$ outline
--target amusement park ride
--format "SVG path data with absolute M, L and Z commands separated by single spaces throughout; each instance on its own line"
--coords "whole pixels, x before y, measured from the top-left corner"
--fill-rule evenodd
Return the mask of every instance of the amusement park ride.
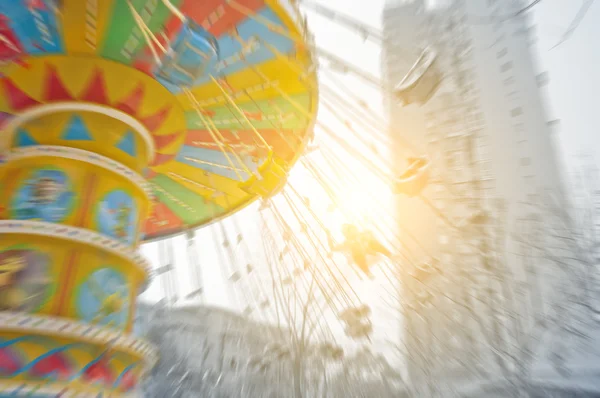
M 221 219 L 259 198 L 274 194 L 309 140 L 317 103 L 315 73 L 303 73 L 313 61 L 294 7 L 286 1 L 172 1 L 109 0 L 97 2 L 38 0 L 1 1 L 2 97 L 0 107 L 3 114 L 1 183 L 2 197 L 0 256 L 0 396 L 129 396 L 156 360 L 155 350 L 131 333 L 137 295 L 144 290 L 150 275 L 148 264 L 137 252 L 138 243 L 175 234 Z
M 1 0 L 0 5 L 1 119 L 0 162 L 0 397 L 135 396 L 138 385 L 157 360 L 156 350 L 132 332 L 137 297 L 146 287 L 150 278 L 171 269 L 153 270 L 137 251 L 139 244 L 187 232 L 191 240 L 194 229 L 220 221 L 258 199 L 268 208 L 269 199 L 283 190 L 288 173 L 312 140 L 318 100 L 316 70 L 316 51 L 295 0 L 159 0 L 149 1 L 127 0 Z M 420 84 L 434 68 L 435 54 L 429 49 L 395 93 L 406 102 L 427 101 L 437 85 Z M 409 167 L 394 184 L 396 192 L 417 197 L 428 181 L 428 159 L 411 157 Z M 349 335 L 359 338 L 369 336 L 368 309 L 343 312 Z M 364 250 L 390 254 L 374 237 Z M 351 254 L 354 261 L 366 253 Z M 368 274 L 368 264 L 358 264 Z

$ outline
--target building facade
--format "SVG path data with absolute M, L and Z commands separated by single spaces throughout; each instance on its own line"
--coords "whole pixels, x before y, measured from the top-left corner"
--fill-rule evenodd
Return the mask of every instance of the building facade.
M 422 199 L 399 198 L 400 225 L 417 237 L 413 241 L 407 237 L 406 246 L 416 264 L 423 262 L 438 264 L 426 272 L 408 273 L 403 282 L 405 309 L 404 339 L 407 349 L 407 366 L 414 384 L 425 385 L 425 380 L 457 379 L 453 369 L 463 378 L 478 380 L 494 372 L 506 374 L 517 371 L 502 361 L 509 352 L 501 351 L 512 344 L 504 321 L 514 315 L 506 301 L 506 275 L 510 273 L 515 290 L 528 279 L 526 247 L 512 232 L 530 230 L 538 204 L 550 197 L 555 201 L 562 201 L 562 173 L 538 85 L 543 80 L 537 77 L 531 47 L 532 39 L 527 13 L 517 13 L 523 3 L 515 0 L 459 0 L 439 2 L 432 8 L 423 0 L 390 3 L 384 11 L 383 24 L 384 45 L 382 53 L 383 74 L 386 86 L 391 88 L 401 81 L 423 48 L 432 48 L 437 54 L 436 66 L 443 77 L 436 94 L 424 104 L 399 104 L 391 94 L 385 99 L 395 141 L 399 169 L 406 165 L 406 157 L 426 155 L 432 163 L 432 176 Z
M 299 396 L 294 394 L 294 357 L 291 351 L 293 338 L 288 330 L 255 322 L 239 314 L 215 307 L 195 306 L 174 308 L 143 304 L 137 309 L 136 330 L 158 348 L 160 354 L 158 363 L 152 370 L 144 386 L 144 397 L 155 398 L 171 397 L 180 398 L 210 397 L 273 398 Z M 405 397 L 404 385 L 392 366 L 381 356 L 366 348 L 349 355 L 345 354 L 335 361 L 327 358 L 324 354 L 325 344 L 311 344 L 306 346 L 303 356 L 303 380 L 301 384 L 304 397 L 334 397 L 367 396 L 396 398 Z

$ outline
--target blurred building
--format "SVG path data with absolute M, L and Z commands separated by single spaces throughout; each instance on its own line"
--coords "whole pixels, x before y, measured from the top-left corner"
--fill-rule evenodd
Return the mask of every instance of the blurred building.
M 159 361 L 144 384 L 144 397 L 153 398 L 239 397 L 244 398 L 274 398 L 294 396 L 293 370 L 294 360 L 290 350 L 293 338 L 290 331 L 256 322 L 233 312 L 215 307 L 193 306 L 175 308 L 141 304 L 136 321 L 136 333 L 143 335 L 159 349 Z M 335 360 L 326 356 L 326 345 L 315 344 L 305 347 L 303 394 L 308 397 L 324 396 L 344 398 L 358 395 L 395 398 L 405 396 L 404 385 L 394 370 L 382 356 L 365 349 L 350 355 L 343 353 Z
M 437 59 L 433 66 L 441 75 L 441 83 L 436 93 L 423 104 L 399 104 L 397 98 L 388 95 L 386 101 L 393 137 L 397 138 L 398 169 L 406 167 L 406 157 L 428 155 L 433 165 L 430 183 L 424 193 L 425 200 L 399 198 L 401 226 L 416 236 L 417 244 L 406 236 L 406 243 L 415 263 L 438 264 L 424 276 L 407 276 L 403 282 L 405 313 L 404 341 L 407 347 L 408 369 L 414 382 L 418 383 L 421 378 L 456 379 L 453 369 L 462 377 L 480 379 L 496 371 L 497 359 L 507 353 L 490 350 L 490 345 L 500 350 L 507 344 L 502 318 L 511 317 L 510 313 L 495 312 L 498 319 L 484 317 L 475 321 L 474 312 L 503 306 L 501 278 L 509 271 L 499 269 L 508 263 L 516 281 L 526 281 L 527 247 L 514 238 L 514 232 L 534 234 L 536 209 L 542 201 L 551 200 L 562 204 L 561 170 L 553 143 L 552 130 L 543 108 L 540 87 L 547 79 L 536 74 L 531 47 L 533 39 L 527 13 L 515 13 L 523 7 L 523 2 L 514 0 L 462 0 L 430 2 L 436 7 L 429 7 L 424 0 L 390 2 L 384 11 L 383 22 L 384 43 L 382 56 L 383 74 L 386 86 L 393 88 L 403 79 L 424 48 L 428 47 L 437 53 Z M 406 142 L 414 143 L 414 147 L 407 147 Z M 433 73 L 425 78 L 435 79 Z
M 145 305 L 139 308 L 137 321 L 138 331 L 159 348 L 160 358 L 145 386 L 145 396 L 150 397 L 247 396 L 276 396 L 277 388 L 281 388 L 277 372 L 272 369 L 273 365 L 265 353 L 265 347 L 276 342 L 280 332 L 274 327 L 257 324 L 237 314 L 223 309 L 200 306 L 193 306 L 177 308 Z

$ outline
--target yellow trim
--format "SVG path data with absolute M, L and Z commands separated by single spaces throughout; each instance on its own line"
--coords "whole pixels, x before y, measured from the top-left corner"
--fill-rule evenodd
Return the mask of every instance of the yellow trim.
M 310 108 L 307 113 L 310 117 L 311 125 L 307 127 L 303 144 L 289 164 L 293 166 L 301 156 L 308 142 L 310 136 L 313 136 L 308 132 L 313 129 L 317 117 L 319 97 L 318 90 L 318 81 L 315 68 L 307 77 L 309 80 L 309 87 L 305 86 L 305 91 L 308 90 L 311 94 Z M 271 7 L 275 13 L 289 30 L 293 32 L 293 37 L 301 38 L 302 35 L 297 23 L 293 21 L 291 17 L 285 9 L 281 5 L 279 0 L 265 0 L 265 4 Z M 307 37 L 301 39 L 305 49 L 296 55 L 296 62 L 301 69 L 303 66 L 307 68 L 311 66 L 315 61 L 310 47 L 311 43 L 307 42 Z M 282 69 L 291 70 L 290 65 L 283 61 Z M 279 91 L 285 87 L 280 86 L 275 90 L 279 98 Z M 288 97 L 294 94 L 293 92 L 286 92 Z M 264 73 L 259 67 L 253 67 L 260 72 Z M 270 75 L 264 74 L 268 77 Z M 254 70 L 253 73 L 257 74 Z
M 308 88 L 305 83 L 300 81 L 298 74 L 294 73 L 285 62 L 276 58 L 258 65 L 255 67 L 267 76 L 282 89 L 291 95 L 306 92 Z M 239 71 L 226 77 L 228 83 L 236 90 L 249 89 L 251 97 L 255 100 L 261 100 L 280 96 L 274 88 L 261 89 L 255 92 L 253 89 L 264 84 L 264 80 L 249 68 Z M 227 100 L 217 85 L 211 81 L 201 86 L 195 87 L 189 90 L 195 97 L 201 106 L 210 106 L 227 105 Z M 185 93 L 181 93 L 177 97 L 185 110 L 190 110 L 194 108 L 186 97 Z M 238 103 L 249 102 L 248 96 L 243 93 L 238 99 Z
M 212 189 L 207 185 L 196 183 L 192 183 L 187 181 L 190 180 L 174 172 L 170 172 L 166 175 L 186 188 L 205 198 L 206 200 L 211 201 L 224 208 L 230 207 L 232 201 L 238 201 L 242 198 L 226 198 L 216 189 Z M 202 185 L 206 188 L 202 188 L 201 185 Z
M 74 103 L 64 103 L 64 110 L 60 110 L 59 103 L 47 105 L 47 107 L 56 107 L 58 110 L 31 118 L 17 128 L 10 130 L 11 125 L 6 126 L 6 138 L 10 139 L 9 146 L 14 146 L 15 132 L 22 128 L 40 145 L 53 145 L 76 148 L 106 156 L 130 168 L 139 172 L 150 162 L 155 153 L 149 151 L 149 145 L 155 145 L 150 134 L 133 127 L 122 120 L 106 116 L 105 114 L 93 112 L 82 106 L 80 111 L 68 110 L 72 107 L 89 104 Z M 61 138 L 67 131 L 70 122 L 75 115 L 80 117 L 88 130 L 91 140 L 70 140 Z M 136 152 L 133 157 L 117 148 L 117 146 L 129 131 L 133 133 Z M 97 106 L 98 110 L 104 110 L 113 111 L 113 108 Z M 31 111 L 42 110 L 39 106 Z M 18 123 L 18 117 L 12 120 Z M 27 116 L 23 112 L 20 116 Z M 132 122 L 138 122 L 131 118 Z
M 107 339 L 104 343 L 100 343 L 91 338 L 84 336 L 77 336 L 69 334 L 67 335 L 60 331 L 44 330 L 46 331 L 28 329 L 26 326 L 22 328 L 2 325 L 0 327 L 0 335 L 7 333 L 17 333 L 35 335 L 47 337 L 50 337 L 86 343 L 90 345 L 95 345 L 100 347 L 104 347 L 111 341 Z M 140 352 L 131 349 L 125 345 L 116 345 L 115 351 L 122 352 L 135 358 L 145 359 L 145 357 Z M 105 329 L 110 330 L 109 328 L 88 324 L 98 329 Z M 64 319 L 73 322 L 83 322 L 73 319 Z M 81 330 L 85 330 L 85 327 L 81 327 Z
M 96 70 L 100 70 L 103 74 L 109 103 L 105 105 L 110 107 L 129 96 L 142 84 L 144 95 L 138 114 L 132 116 L 138 120 L 152 116 L 166 107 L 170 107 L 170 112 L 161 127 L 149 133 L 157 136 L 181 133 L 177 141 L 160 152 L 167 153 L 173 153 L 179 144 L 183 142 L 187 128 L 185 118 L 181 104 L 176 97 L 157 81 L 145 74 L 129 66 L 105 59 L 86 56 L 76 56 L 50 55 L 49 56 L 31 57 L 26 60 L 30 65 L 28 69 L 12 67 L 7 75 L 19 88 L 35 99 L 41 102 L 46 80 L 46 64 L 55 66 L 61 81 L 77 102 L 89 84 Z M 6 111 L 10 113 L 6 96 L 0 96 L 0 111 Z
M 87 15 L 88 0 L 64 0 L 62 15 L 63 37 L 67 54 L 84 54 L 88 55 L 93 54 L 100 50 L 101 45 L 103 44 L 105 32 L 109 25 L 109 18 L 112 14 L 113 7 L 115 0 L 96 0 L 97 13 L 95 21 L 95 35 L 92 36 L 92 42 L 95 41 L 95 48 L 88 44 L 90 37 L 89 27 L 93 27 L 93 25 L 89 26 L 86 19 Z
M 297 43 L 300 42 L 307 46 L 309 45 L 306 42 L 306 38 L 302 37 L 301 31 L 298 27 L 298 25 L 291 17 L 288 12 L 281 4 L 281 0 L 264 0 L 265 5 L 270 7 L 274 12 L 281 20 L 291 33 L 289 38 Z M 290 6 L 293 7 L 293 5 Z
M 230 204 L 244 198 L 247 194 L 239 188 L 239 182 L 219 175 L 211 174 L 211 177 L 205 175 L 204 171 L 186 164 L 177 162 L 171 162 L 154 168 L 155 171 L 166 175 L 170 172 L 177 174 L 185 178 L 197 181 L 199 183 L 208 187 L 212 187 L 229 195 L 234 198 L 228 199 Z
M 280 19 L 290 32 L 290 34 L 297 42 L 301 40 L 306 49 L 298 52 L 294 56 L 290 54 L 282 56 L 288 56 L 289 61 L 281 59 L 281 55 L 274 54 L 275 58 L 253 66 L 274 82 L 278 82 L 278 87 L 291 96 L 311 90 L 317 83 L 316 75 L 313 73 L 309 75 L 310 82 L 307 84 L 300 80 L 299 70 L 310 68 L 312 61 L 308 48 L 309 44 L 305 42 L 301 35 L 300 30 L 285 8 L 283 8 L 278 0 L 266 0 L 265 4 L 269 6 Z M 222 94 L 218 86 L 210 81 L 205 84 L 194 88 L 190 90 L 202 106 L 217 106 L 227 104 L 227 100 Z M 249 67 L 242 70 L 226 76 L 227 81 L 234 89 L 251 88 L 262 85 L 266 82 Z M 250 93 L 253 100 L 262 100 L 281 96 L 278 91 L 272 87 Z M 177 96 L 185 110 L 194 109 L 183 93 Z M 251 101 L 245 94 L 236 98 L 238 104 Z M 296 63 L 299 68 L 291 68 L 288 62 Z M 315 92 L 313 99 L 317 97 Z
M 174 104 L 174 110 L 159 130 L 152 133 L 156 135 L 165 135 L 187 131 L 184 112 L 195 109 L 184 93 L 166 96 L 156 87 L 157 81 L 147 76 L 137 78 L 138 75 L 130 72 L 125 75 L 135 77 L 135 82 L 131 79 L 123 77 L 120 71 L 128 67 L 110 61 L 92 57 L 62 56 L 44 56 L 27 59 L 32 65 L 29 71 L 14 65 L 7 68 L 7 76 L 14 79 L 18 86 L 39 100 L 43 88 L 42 67 L 45 62 L 57 65 L 60 75 L 66 77 L 63 81 L 72 94 L 79 95 L 90 77 L 93 67 L 99 67 L 104 70 L 107 76 L 108 93 L 112 102 L 123 97 L 134 89 L 139 80 L 150 94 L 144 99 L 140 114 L 145 117 L 157 111 L 170 102 Z M 302 36 L 299 22 L 292 18 L 278 0 L 265 0 L 267 4 L 281 20 L 298 46 L 295 54 L 275 54 L 275 58 L 258 65 L 253 65 L 254 70 L 250 67 L 227 76 L 227 80 L 234 89 L 256 89 L 248 94 L 232 95 L 237 105 L 254 101 L 280 97 L 282 91 L 289 98 L 296 94 L 310 92 L 310 107 L 305 113 L 313 123 L 316 117 L 318 102 L 318 86 L 315 72 L 308 74 L 309 81 L 301 81 L 300 78 L 312 64 L 312 56 L 309 43 Z M 207 188 L 172 178 L 187 188 L 204 196 L 211 196 L 220 204 L 225 203 L 227 210 L 225 214 L 203 223 L 205 225 L 229 215 L 253 202 L 255 197 L 249 195 L 239 188 L 239 182 L 214 174 L 207 174 L 203 171 L 193 167 L 175 162 L 168 162 L 152 168 L 157 172 L 167 175 L 171 172 L 199 183 L 225 192 L 231 196 L 225 197 L 213 196 Z M 207 108 L 225 105 L 229 102 L 216 83 L 210 82 L 191 90 L 202 108 Z M 108 22 L 106 17 L 114 4 L 114 0 L 97 1 L 103 5 L 98 7 L 106 11 L 105 17 L 98 17 L 98 32 L 104 32 Z M 70 16 L 84 13 L 81 19 L 85 20 L 85 0 L 65 0 L 67 7 L 73 7 Z M 159 152 L 171 154 L 177 151 L 185 139 L 185 134 L 181 134 L 175 142 Z M 308 141 L 313 126 L 309 125 L 303 142 L 288 168 L 297 161 Z M 76 40 L 69 37 L 68 51 L 80 51 L 83 39 Z M 6 97 L 0 98 L 0 110 L 8 109 Z M 72 29 L 69 24 L 75 24 L 75 20 L 65 21 L 65 30 Z M 276 88 L 269 88 L 268 84 L 277 83 Z M 262 76 L 270 80 L 266 82 Z

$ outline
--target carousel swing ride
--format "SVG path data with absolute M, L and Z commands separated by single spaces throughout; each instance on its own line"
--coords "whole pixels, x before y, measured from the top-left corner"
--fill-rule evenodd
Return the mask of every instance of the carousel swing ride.
M 382 185 L 389 191 L 424 203 L 460 243 L 471 244 L 494 239 L 489 233 L 490 222 L 477 222 L 478 215 L 456 222 L 450 208 L 440 212 L 426 198 L 424 190 L 439 187 L 450 203 L 460 202 L 471 192 L 453 186 L 443 173 L 466 164 L 443 165 L 438 152 L 469 151 L 468 140 L 442 139 L 420 151 L 403 141 L 404 162 L 392 164 L 383 154 L 401 137 L 390 138 L 389 131 L 395 131 L 363 96 L 338 78 L 340 73 L 351 75 L 383 92 L 383 96 L 408 106 L 434 102 L 449 80 L 464 97 L 466 88 L 457 77 L 460 65 L 441 65 L 454 55 L 440 43 L 428 43 L 409 53 L 406 77 L 388 94 L 380 81 L 339 56 L 320 50 L 307 42 L 315 55 L 326 61 L 317 65 L 293 63 L 290 67 L 306 75 L 318 67 L 320 116 L 328 112 L 330 117 L 319 117 L 315 124 L 316 136 L 283 188 L 276 188 L 277 195 L 263 195 L 258 211 L 230 217 L 201 230 L 188 230 L 185 239 L 177 237 L 156 242 L 153 269 L 156 281 L 151 288 L 163 289 L 153 327 L 158 331 L 153 339 L 165 353 L 177 352 L 170 361 L 160 362 L 151 377 L 160 397 L 172 391 L 183 396 L 230 396 L 253 397 L 292 396 L 291 380 L 302 379 L 304 396 L 331 396 L 319 388 L 338 391 L 337 396 L 400 396 L 387 389 L 376 394 L 365 378 L 386 382 L 393 381 L 405 388 L 403 377 L 384 360 L 366 361 L 351 352 L 357 346 L 369 352 L 377 329 L 371 319 L 381 318 L 380 309 L 369 305 L 360 287 L 366 285 L 391 312 L 384 315 L 391 325 L 399 312 L 420 315 L 435 311 L 449 330 L 466 327 L 461 318 L 447 311 L 444 302 L 486 298 L 492 294 L 473 275 L 485 277 L 491 273 L 481 252 L 479 265 L 466 271 L 451 247 L 439 259 L 391 216 L 375 186 Z M 190 324 L 180 321 L 169 324 L 161 318 L 187 304 L 195 306 L 209 302 L 208 283 L 203 282 L 202 269 L 210 268 L 217 258 L 227 301 L 248 320 L 255 321 L 257 332 L 269 345 L 225 331 L 212 341 L 206 332 L 194 330 L 197 339 L 193 345 L 187 338 L 199 323 L 195 312 L 181 311 Z M 435 348 L 453 352 L 457 361 L 469 360 L 471 341 L 459 346 L 433 332 L 411 337 L 416 346 L 408 347 L 385 346 L 398 351 L 438 391 L 441 384 L 435 372 L 447 365 L 426 354 Z M 351 28 L 363 38 L 382 42 L 383 35 L 332 10 L 323 9 L 322 16 Z M 223 349 L 216 363 L 197 363 L 204 353 L 188 349 L 192 345 L 223 348 L 225 339 L 233 334 L 236 340 L 230 353 Z M 349 191 L 363 197 L 375 222 L 361 222 L 344 203 L 353 202 Z M 263 119 L 255 107 L 247 124 L 280 131 L 290 116 Z M 308 116 L 294 104 L 293 96 L 280 95 L 285 100 L 273 107 L 287 109 L 298 117 Z M 467 283 L 473 287 L 473 297 L 447 288 Z M 304 363 L 305 375 L 292 373 L 293 363 Z M 469 183 L 483 177 L 469 165 Z M 174 336 L 186 336 L 179 348 L 174 337 L 163 337 L 166 329 Z M 147 230 L 160 227 L 161 218 L 153 217 Z M 265 331 L 257 325 L 275 324 L 280 331 Z M 242 348 L 245 342 L 257 349 L 250 357 Z M 210 131 L 229 137 L 220 124 Z M 303 11 L 315 4 L 305 0 L 298 3 Z M 343 375 L 342 382 L 333 387 L 333 374 Z M 441 330 L 422 317 L 427 330 Z M 214 140 L 211 145 L 216 148 L 225 141 Z M 310 179 L 310 189 L 302 185 Z M 185 243 L 186 253 L 178 253 Z M 226 205 L 230 196 L 221 198 Z M 304 326 L 311 331 L 304 336 Z
M 0 5 L 1 118 L 0 219 L 0 397 L 134 396 L 141 380 L 158 358 L 154 348 L 132 333 L 136 298 L 145 288 L 152 273 L 148 263 L 136 250 L 141 242 L 160 239 L 220 220 L 260 198 L 268 198 L 280 190 L 290 169 L 311 139 L 317 101 L 316 79 L 308 38 L 294 3 L 284 0 L 215 0 L 200 2 L 189 0 L 101 0 L 1 0 Z
M 407 255 L 407 249 L 399 250 L 396 227 L 376 189 L 370 192 L 366 180 L 372 180 L 392 193 L 419 199 L 429 182 L 429 159 L 417 156 L 423 152 L 412 149 L 405 169 L 395 175 L 386 170 L 393 169 L 382 154 L 391 144 L 383 117 L 377 115 L 362 99 L 335 76 L 340 71 L 349 71 L 381 89 L 380 82 L 339 58 L 315 49 L 316 56 L 330 62 L 318 64 L 319 78 L 320 115 L 328 112 L 331 117 L 319 118 L 314 126 L 317 134 L 283 189 L 275 196 L 265 196 L 256 212 L 235 215 L 210 228 L 190 232 L 185 239 L 175 238 L 161 241 L 154 245 L 156 278 L 155 290 L 163 290 L 157 307 L 156 330 L 167 330 L 187 342 L 179 349 L 172 338 L 153 337 L 165 352 L 178 352 L 175 358 L 160 364 L 153 374 L 154 386 L 168 385 L 167 390 L 189 395 L 292 396 L 290 381 L 298 376 L 290 373 L 290 362 L 306 362 L 307 372 L 302 378 L 306 396 L 322 396 L 319 389 L 325 373 L 351 369 L 346 377 L 360 379 L 365 372 L 379 376 L 377 369 L 387 363 L 379 357 L 372 369 L 365 369 L 352 352 L 356 346 L 369 350 L 375 330 L 371 305 L 366 304 L 361 285 L 370 287 L 393 313 L 384 315 L 390 317 L 397 315 L 399 263 L 418 280 L 415 289 L 426 290 L 427 278 L 439 272 L 417 253 Z M 292 335 L 290 343 L 277 332 L 260 331 L 271 344 L 249 356 L 236 344 L 233 353 L 222 352 L 214 367 L 198 365 L 198 357 L 204 354 L 185 348 L 191 345 L 224 347 L 223 338 L 237 341 L 236 332 L 226 331 L 212 343 L 208 333 L 198 332 L 194 343 L 190 343 L 190 326 L 183 321 L 163 321 L 168 311 L 177 312 L 180 306 L 193 306 L 210 301 L 209 282 L 203 280 L 202 268 L 217 258 L 226 297 L 220 304 L 240 312 L 245 318 L 269 325 L 274 324 Z M 409 71 L 411 83 L 397 90 L 396 95 L 400 101 L 404 95 L 418 103 L 425 102 L 439 84 L 433 62 L 420 68 L 422 50 L 417 50 L 417 65 Z M 356 218 L 351 205 L 345 206 L 347 192 L 354 192 L 370 203 L 374 223 Z M 343 385 L 339 396 L 352 396 L 367 383 Z M 428 305 L 428 297 L 423 295 L 411 306 L 418 307 Z M 396 382 L 401 379 L 398 372 L 387 370 L 385 375 Z M 305 327 L 311 331 L 303 342 L 299 331 Z M 186 245 L 186 254 L 178 254 Z

